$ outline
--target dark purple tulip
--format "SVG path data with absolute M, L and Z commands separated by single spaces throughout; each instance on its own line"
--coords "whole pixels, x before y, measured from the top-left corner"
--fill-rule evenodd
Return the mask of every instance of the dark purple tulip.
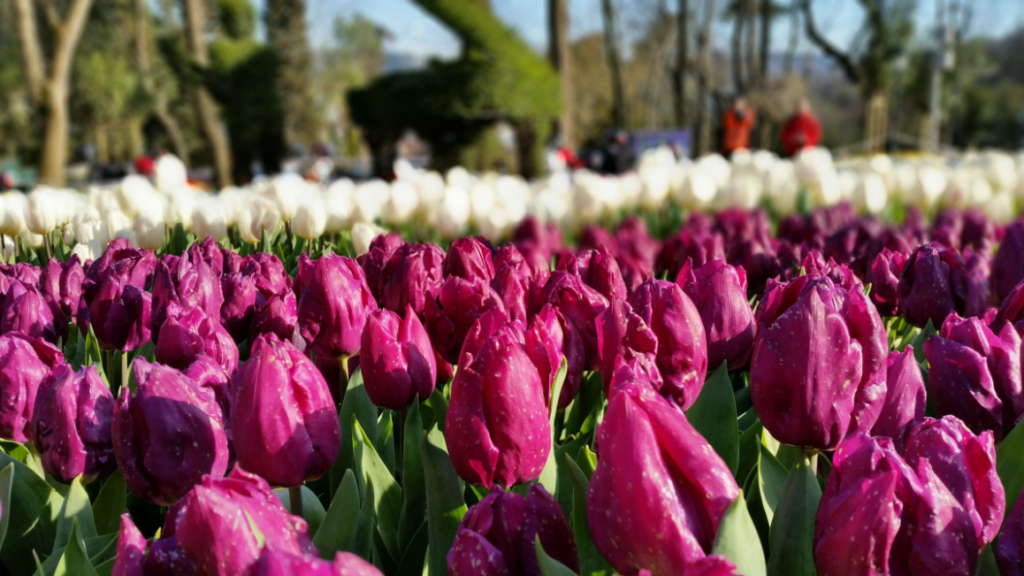
M 991 429 L 999 441 L 1014 426 L 1024 412 L 1024 392 L 1022 388 L 1020 365 L 1021 339 L 1011 325 L 1005 325 L 999 334 L 995 334 L 977 318 L 962 319 L 954 314 L 944 323 L 939 337 L 933 337 L 924 343 L 924 351 L 930 365 L 929 388 L 938 415 L 951 414 L 961 419 L 976 433 Z
M 221 279 L 221 285 L 224 298 L 224 303 L 221 309 L 220 316 L 221 323 L 236 342 L 240 342 L 248 336 L 250 326 L 256 310 L 257 295 L 256 282 L 254 278 L 238 272 L 224 274 Z
M 338 455 L 341 441 L 340 425 L 333 400 L 326 382 L 313 363 L 288 342 L 283 342 L 272 336 L 262 336 L 254 342 L 250 358 L 240 366 L 232 381 L 233 396 L 230 428 L 239 466 L 258 474 L 276 486 L 299 486 L 305 481 L 319 478 L 330 469 Z
M 894 252 L 884 247 L 872 262 L 866 276 L 865 281 L 871 285 L 870 298 L 875 305 L 880 315 L 888 317 L 896 315 L 899 311 L 898 300 L 898 286 L 899 280 L 908 258 L 900 252 Z
M 72 255 L 68 260 L 62 263 L 55 259 L 51 259 L 42 271 L 39 283 L 40 289 L 50 304 L 56 317 L 56 312 L 59 308 L 67 323 L 72 321 L 82 294 L 82 284 L 85 274 L 78 255 Z
M 504 306 L 500 296 L 483 279 L 469 280 L 453 276 L 445 280 L 436 298 L 428 299 L 424 311 L 424 324 L 430 336 L 433 347 L 447 362 L 454 364 L 458 362 L 460 350 L 470 328 L 484 313 L 492 308 L 500 308 L 504 313 Z
M 151 261 L 155 261 L 151 252 L 140 257 L 137 262 L 133 259 L 123 259 L 106 268 L 99 268 L 101 276 L 97 281 L 91 276 L 97 269 L 94 261 L 83 284 L 83 295 L 78 314 L 79 327 L 85 332 L 91 325 L 101 348 L 128 351 L 136 349 L 150 340 L 152 295 L 143 289 L 147 279 L 146 272 L 152 270 Z
M 602 246 L 590 253 L 585 273 L 584 280 L 589 286 L 601 294 L 610 301 L 615 298 L 626 299 L 629 293 L 618 263 L 603 245 Z
M 817 514 L 814 544 L 816 566 L 821 576 L 860 574 L 902 574 L 928 576 L 960 575 L 969 576 L 974 573 L 979 550 L 976 532 L 969 513 L 946 487 L 928 459 L 920 460 L 914 469 L 896 452 L 888 438 L 872 438 L 860 433 L 843 442 L 835 453 L 832 470 L 827 481 Z
M 581 336 L 585 351 L 585 366 L 589 369 L 596 369 L 599 361 L 598 341 L 595 320 L 609 305 L 608 300 L 595 290 L 586 285 L 578 276 L 562 271 L 555 271 L 551 276 L 548 282 L 540 292 L 534 306 L 538 311 L 545 303 L 556 306 L 576 332 Z
M 111 433 L 114 398 L 93 365 L 76 372 L 68 365 L 64 364 L 54 368 L 40 386 L 36 401 L 32 424 L 32 439 L 41 456 L 43 469 L 58 481 L 67 484 L 81 474 L 83 484 L 104 477 L 116 469 Z
M 381 234 L 373 238 L 366 253 L 358 256 L 357 261 L 364 272 L 368 286 L 375 298 L 383 305 L 383 290 L 390 277 L 385 271 L 392 259 L 393 254 L 403 247 L 408 246 L 403 240 L 400 234 L 393 232 L 386 234 Z M 297 290 L 297 296 L 301 296 L 301 292 Z
M 166 523 L 174 523 L 173 534 L 185 555 L 195 562 L 198 574 L 213 576 L 237 576 L 258 560 L 263 550 L 306 556 L 319 555 L 308 536 L 308 525 L 301 517 L 290 515 L 274 494 L 265 480 L 236 466 L 226 478 L 205 476 L 183 500 L 180 506 L 170 512 Z
M 116 237 L 110 243 L 102 255 L 86 268 L 82 286 L 83 290 L 83 297 L 91 304 L 92 298 L 91 291 L 96 289 L 107 277 L 114 276 L 122 278 L 129 284 L 142 288 L 149 288 L 157 265 L 157 259 L 152 251 L 140 250 L 132 247 L 127 239 L 120 237 Z
M 322 560 L 317 556 L 291 554 L 267 549 L 263 552 L 258 561 L 250 565 L 243 576 L 384 576 L 376 567 L 354 554 L 346 552 L 338 552 L 333 561 Z
M 335 357 L 353 355 L 359 351 L 361 335 L 368 315 L 377 309 L 377 305 L 367 285 L 363 271 L 354 260 L 332 254 L 323 256 L 315 262 L 315 268 L 299 299 L 298 318 L 300 332 L 316 354 Z
M 453 242 L 449 248 L 442 265 L 443 274 L 445 278 L 453 276 L 470 281 L 478 279 L 488 283 L 494 278 L 495 270 L 492 260 L 491 248 L 480 239 L 473 237 L 464 237 Z
M 406 306 L 411 306 L 417 315 L 422 315 L 428 299 L 436 297 L 444 280 L 442 269 L 442 263 L 445 257 L 444 250 L 433 244 L 417 244 L 403 246 L 394 253 L 388 266 L 388 274 L 382 278 L 382 294 L 381 299 L 382 307 L 399 314 L 404 313 Z
M 1017 284 L 1024 280 L 1024 220 L 1019 220 L 1008 226 L 993 259 L 990 282 L 991 294 L 994 303 L 1001 303 L 1011 292 Z
M 901 313 L 913 326 L 924 327 L 930 319 L 935 327 L 941 327 L 947 316 L 955 311 L 962 311 L 968 294 L 964 260 L 956 250 L 937 244 L 930 243 L 919 247 L 912 253 L 904 267 L 898 286 L 898 300 Z
M 912 468 L 917 468 L 920 461 L 927 460 L 938 478 L 970 515 L 977 534 L 977 544 L 979 549 L 994 540 L 1002 523 L 1005 512 L 1005 492 L 996 470 L 996 455 L 993 435 L 989 430 L 976 436 L 959 420 L 952 416 L 946 416 L 938 420 L 929 418 L 914 426 L 907 436 L 903 457 Z
M 121 516 L 121 523 L 118 535 L 115 560 L 112 570 L 112 576 L 140 576 L 144 575 L 143 566 L 143 560 L 146 553 L 146 540 L 132 521 L 130 515 L 126 513 Z
M 227 373 L 231 373 L 236 369 L 239 359 L 239 351 L 234 341 L 217 319 L 206 316 L 200 308 L 186 311 L 178 317 L 167 320 L 155 349 L 155 360 L 183 371 L 201 354 L 205 354 L 217 362 Z
M 908 346 L 902 353 L 895 350 L 890 353 L 887 361 L 886 396 L 882 410 L 877 421 L 871 430 L 873 436 L 882 436 L 891 438 L 897 450 L 902 450 L 905 435 L 913 424 L 923 419 L 926 407 L 926 390 L 921 371 L 914 356 L 912 346 Z
M 1019 334 L 1024 334 L 1024 282 L 1020 282 L 1006 297 L 1000 306 L 991 326 L 994 330 L 1001 330 L 1004 325 L 1011 323 Z
M 580 251 L 589 250 L 597 250 L 602 247 L 610 251 L 615 249 L 617 244 L 614 235 L 602 226 L 595 224 L 589 224 L 581 231 L 578 244 Z
M 521 250 L 528 245 L 541 253 L 545 260 L 549 260 L 553 254 L 562 248 L 562 238 L 561 231 L 557 224 L 553 222 L 543 225 L 534 215 L 527 215 L 513 231 L 512 242 Z
M 532 245 L 526 245 L 519 247 L 513 244 L 509 244 L 497 250 L 491 259 L 496 271 L 500 271 L 502 267 L 509 266 L 514 267 L 529 279 L 530 283 L 543 285 L 550 276 L 550 267 L 549 260 L 542 251 Z
M 984 317 L 991 306 L 989 285 L 990 269 L 990 256 L 982 250 L 976 250 L 972 248 L 966 248 L 963 253 L 965 264 L 964 272 L 967 291 L 964 304 L 963 315 L 967 317 Z
M 209 266 L 214 276 L 218 278 L 224 274 L 226 253 L 237 254 L 230 250 L 225 250 L 211 237 L 207 237 L 201 241 L 191 244 L 187 250 L 187 257 L 194 262 L 201 260 Z
M 624 299 L 612 299 L 610 305 L 597 318 L 595 322 L 598 338 L 600 370 L 606 395 L 609 395 L 612 374 L 617 358 L 621 358 L 627 361 L 637 356 L 646 355 L 654 358 L 659 348 L 659 341 L 653 331 Z M 658 390 L 675 398 L 680 391 L 672 389 Z
M 713 234 L 709 231 L 703 234 L 685 228 L 677 234 L 665 240 L 656 260 L 655 270 L 661 273 L 665 273 L 665 278 L 676 278 L 687 260 L 691 260 L 696 268 L 714 260 L 725 260 L 723 243 L 721 234 Z
M 615 232 L 615 249 L 612 250 L 622 267 L 627 286 L 635 286 L 652 275 L 654 267 L 654 262 L 660 248 L 660 243 L 651 237 L 644 221 L 635 215 L 631 215 L 622 221 Z M 635 284 L 630 283 L 630 273 L 626 268 L 633 268 Z M 623 265 L 624 261 L 630 265 Z
M 870 430 L 877 420 L 885 399 L 886 359 L 888 348 L 884 327 L 875 309 L 859 289 L 848 292 L 825 277 L 803 276 L 785 285 L 772 285 L 766 293 L 757 316 L 759 330 L 751 362 L 751 389 L 753 402 L 765 426 L 773 436 L 785 443 L 822 450 L 833 449 L 851 432 Z
M 688 567 L 704 558 L 711 551 L 723 514 L 740 491 L 727 466 L 706 441 L 687 421 L 683 413 L 669 402 L 659 397 L 647 386 L 627 383 L 614 388 L 606 415 L 597 432 L 598 465 L 591 480 L 587 497 L 587 517 L 594 543 L 615 570 L 624 574 L 635 574 L 644 567 L 659 576 L 683 573 L 689 574 Z
M 753 313 L 746 296 L 747 291 L 746 274 L 742 268 L 732 266 L 720 261 L 712 261 L 699 268 L 691 267 L 689 261 L 682 269 L 676 281 L 699 312 L 707 342 L 707 369 L 715 370 L 726 361 L 730 370 L 737 370 L 746 365 L 752 352 L 756 330 Z
M 0 333 L 18 332 L 33 338 L 43 338 L 52 343 L 56 343 L 59 337 L 55 322 L 53 311 L 40 291 L 33 285 L 27 285 L 19 281 L 13 281 L 2 302 L 2 314 L 0 314 Z M 66 335 L 66 322 L 64 326 Z
M 524 348 L 521 328 L 518 323 L 508 323 L 498 328 L 493 336 L 484 340 L 475 354 L 466 352 L 452 383 L 451 398 L 446 421 L 446 438 L 454 469 L 467 482 L 490 489 L 494 487 L 504 488 L 537 479 L 547 460 L 551 447 L 551 433 L 548 408 L 544 400 L 544 386 L 537 370 Z
M 53 368 L 61 365 L 65 362 L 62 352 L 51 344 L 39 338 L 31 338 L 19 333 L 10 333 L 0 336 L 0 437 L 22 443 L 29 441 L 31 437 L 31 426 L 38 392 L 41 384 Z
M 504 307 L 511 319 L 525 323 L 527 319 L 527 299 L 532 285 L 527 275 L 519 269 L 509 264 L 499 269 L 491 283 L 491 287 L 501 297 Z
M 244 274 L 255 278 L 257 290 L 266 298 L 292 290 L 292 281 L 280 259 L 276 255 L 267 253 L 258 253 L 244 257 L 240 271 Z
M 142 499 L 163 506 L 172 504 L 182 497 L 207 474 L 219 477 L 226 471 L 228 462 L 228 447 L 221 410 L 212 391 L 200 388 L 193 380 L 176 370 L 138 358 L 131 367 L 138 386 L 133 396 L 128 387 L 123 387 L 114 409 L 112 432 L 115 456 L 128 486 Z
M 220 277 L 215 275 L 209 264 L 197 253 L 194 258 L 181 257 L 173 269 L 161 262 L 157 267 L 153 286 L 151 326 L 153 340 L 159 342 L 160 329 L 167 320 L 178 316 L 191 309 L 198 308 L 211 318 L 219 318 L 224 301 Z
M 252 321 L 249 327 L 248 338 L 250 342 L 254 342 L 259 336 L 272 334 L 280 339 L 290 341 L 295 333 L 298 321 L 298 316 L 296 302 L 294 294 L 290 290 L 283 293 L 271 296 L 256 308 Z
M 462 520 L 453 545 L 447 556 L 448 573 L 452 576 L 504 575 L 513 576 L 541 576 L 534 542 L 538 539 L 548 555 L 574 572 L 579 572 L 579 559 L 573 533 L 563 511 L 555 500 L 541 485 L 536 484 L 529 487 L 528 497 L 512 492 L 493 492 L 469 509 Z
M 584 369 L 584 349 L 582 340 L 578 334 L 568 326 L 567 322 L 555 306 L 546 305 L 532 319 L 525 333 L 525 343 L 527 352 L 539 372 L 545 387 L 545 401 L 550 405 L 554 382 L 564 356 L 567 364 L 566 375 L 558 401 L 558 409 L 563 410 L 575 398 L 580 386 Z
M 367 393 L 375 405 L 397 411 L 405 410 L 414 402 L 426 400 L 433 393 L 437 370 L 432 347 L 426 331 L 410 306 L 406 310 L 405 319 L 388 310 L 377 310 L 368 317 L 362 336 L 360 364 Z
M 204 354 L 198 354 L 183 372 L 203 390 L 211 392 L 220 408 L 225 424 L 229 421 L 231 403 L 230 378 L 229 373 L 214 359 Z M 226 430 L 230 442 L 230 430 Z
M 1002 531 L 994 550 L 1001 576 L 1024 576 L 1024 497 L 1019 497 L 1003 524 Z

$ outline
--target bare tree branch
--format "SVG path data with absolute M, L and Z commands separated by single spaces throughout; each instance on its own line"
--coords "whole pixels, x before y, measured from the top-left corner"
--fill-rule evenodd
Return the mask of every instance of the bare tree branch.
M 802 9 L 804 18 L 806 34 L 810 40 L 839 65 L 848 79 L 855 84 L 859 84 L 861 79 L 861 73 L 851 57 L 847 54 L 841 51 L 824 37 L 818 30 L 814 20 L 811 5 L 811 0 L 802 0 Z
M 35 13 L 31 0 L 15 0 L 14 7 L 17 20 L 18 39 L 20 47 L 20 52 L 29 89 L 35 102 L 41 101 L 45 87 L 45 74 L 41 48 L 39 44 L 39 37 L 35 19 Z
M 66 19 L 57 29 L 56 42 L 51 73 L 51 82 L 63 84 L 66 88 L 69 83 L 72 62 L 78 43 L 81 38 L 93 0 L 74 0 Z

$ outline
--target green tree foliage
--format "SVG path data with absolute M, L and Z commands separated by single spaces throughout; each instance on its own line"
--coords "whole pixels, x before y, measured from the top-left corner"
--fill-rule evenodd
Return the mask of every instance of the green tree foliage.
M 278 81 L 285 114 L 285 125 L 289 140 L 309 145 L 319 139 L 321 120 L 318 107 L 314 105 L 311 92 L 312 82 L 312 56 L 308 44 L 305 18 L 306 12 L 306 0 L 266 0 L 264 19 L 269 46 L 275 51 L 280 62 Z

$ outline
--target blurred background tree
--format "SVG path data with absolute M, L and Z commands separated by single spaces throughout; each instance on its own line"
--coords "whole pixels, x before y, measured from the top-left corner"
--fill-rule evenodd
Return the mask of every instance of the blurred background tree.
M 286 136 L 288 141 L 310 147 L 321 138 L 321 110 L 315 105 L 311 89 L 311 79 L 313 60 L 309 46 L 306 19 L 306 0 L 266 0 L 263 17 L 268 45 L 276 55 L 279 62 L 278 85 L 284 110 Z

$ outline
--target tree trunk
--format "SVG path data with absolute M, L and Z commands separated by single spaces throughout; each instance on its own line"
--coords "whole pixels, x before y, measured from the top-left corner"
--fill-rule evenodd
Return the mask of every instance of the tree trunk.
M 549 44 L 549 59 L 560 75 L 562 111 L 558 124 L 559 133 L 565 145 L 572 148 L 575 141 L 574 119 L 575 115 L 575 95 L 572 77 L 572 66 L 569 9 L 569 0 L 549 0 L 549 23 L 550 27 Z
M 65 168 L 67 156 L 68 140 L 68 118 L 66 81 L 64 86 L 52 86 L 47 89 L 47 100 L 45 105 L 46 115 L 44 138 L 40 159 L 38 179 L 40 183 L 56 187 L 63 186 L 66 178 Z
M 772 9 L 772 4 L 771 0 L 761 0 L 761 21 L 760 44 L 760 62 L 759 85 L 765 86 L 767 82 L 769 70 L 771 31 Z
M 735 18 L 731 40 L 731 55 L 733 82 L 733 86 L 736 96 L 742 95 L 746 89 L 743 62 L 743 33 L 745 28 L 746 18 L 746 0 L 738 0 L 735 9 Z
M 153 99 L 153 115 L 163 127 L 171 141 L 174 154 L 188 167 L 189 162 L 187 145 L 179 125 L 174 117 L 169 113 L 164 93 L 156 88 L 151 72 L 149 53 L 148 30 L 149 25 L 148 20 L 149 11 L 146 0 L 135 0 L 135 30 L 136 66 L 139 72 L 142 87 L 145 93 Z
M 627 122 L 627 114 L 621 66 L 621 58 L 618 45 L 614 8 L 611 0 L 601 0 L 601 4 L 604 24 L 604 43 L 609 67 L 612 86 L 613 106 L 613 120 L 617 127 L 624 128 Z
M 519 170 L 521 176 L 528 179 L 536 177 L 539 171 L 537 159 L 537 136 L 536 127 L 532 122 L 525 121 L 521 122 L 517 122 L 514 127 L 516 138 L 516 142 Z
M 193 87 L 195 105 L 201 129 L 210 147 L 214 160 L 214 166 L 218 186 L 223 188 L 231 185 L 231 161 L 226 138 L 221 128 L 219 114 L 213 98 L 203 86 Z M 188 47 L 195 62 L 202 67 L 208 66 L 209 60 L 204 36 L 206 22 L 205 9 L 203 0 L 183 0 L 183 9 L 186 19 Z
M 790 35 L 783 66 L 784 72 L 787 76 L 793 72 L 795 58 L 795 54 L 799 44 L 800 32 L 800 13 L 795 0 L 791 9 L 792 12 L 790 26 Z
M 697 36 L 698 80 L 697 100 L 699 113 L 696 134 L 698 155 L 707 154 L 711 148 L 711 137 L 712 113 L 708 102 L 711 90 L 712 75 L 711 48 L 711 30 L 715 14 L 715 0 L 704 0 L 704 18 Z
M 689 0 L 679 0 L 677 19 L 676 44 L 676 63 L 673 72 L 673 105 L 676 126 L 683 127 L 689 125 L 689 117 L 685 102 L 686 92 L 686 71 L 689 64 Z

